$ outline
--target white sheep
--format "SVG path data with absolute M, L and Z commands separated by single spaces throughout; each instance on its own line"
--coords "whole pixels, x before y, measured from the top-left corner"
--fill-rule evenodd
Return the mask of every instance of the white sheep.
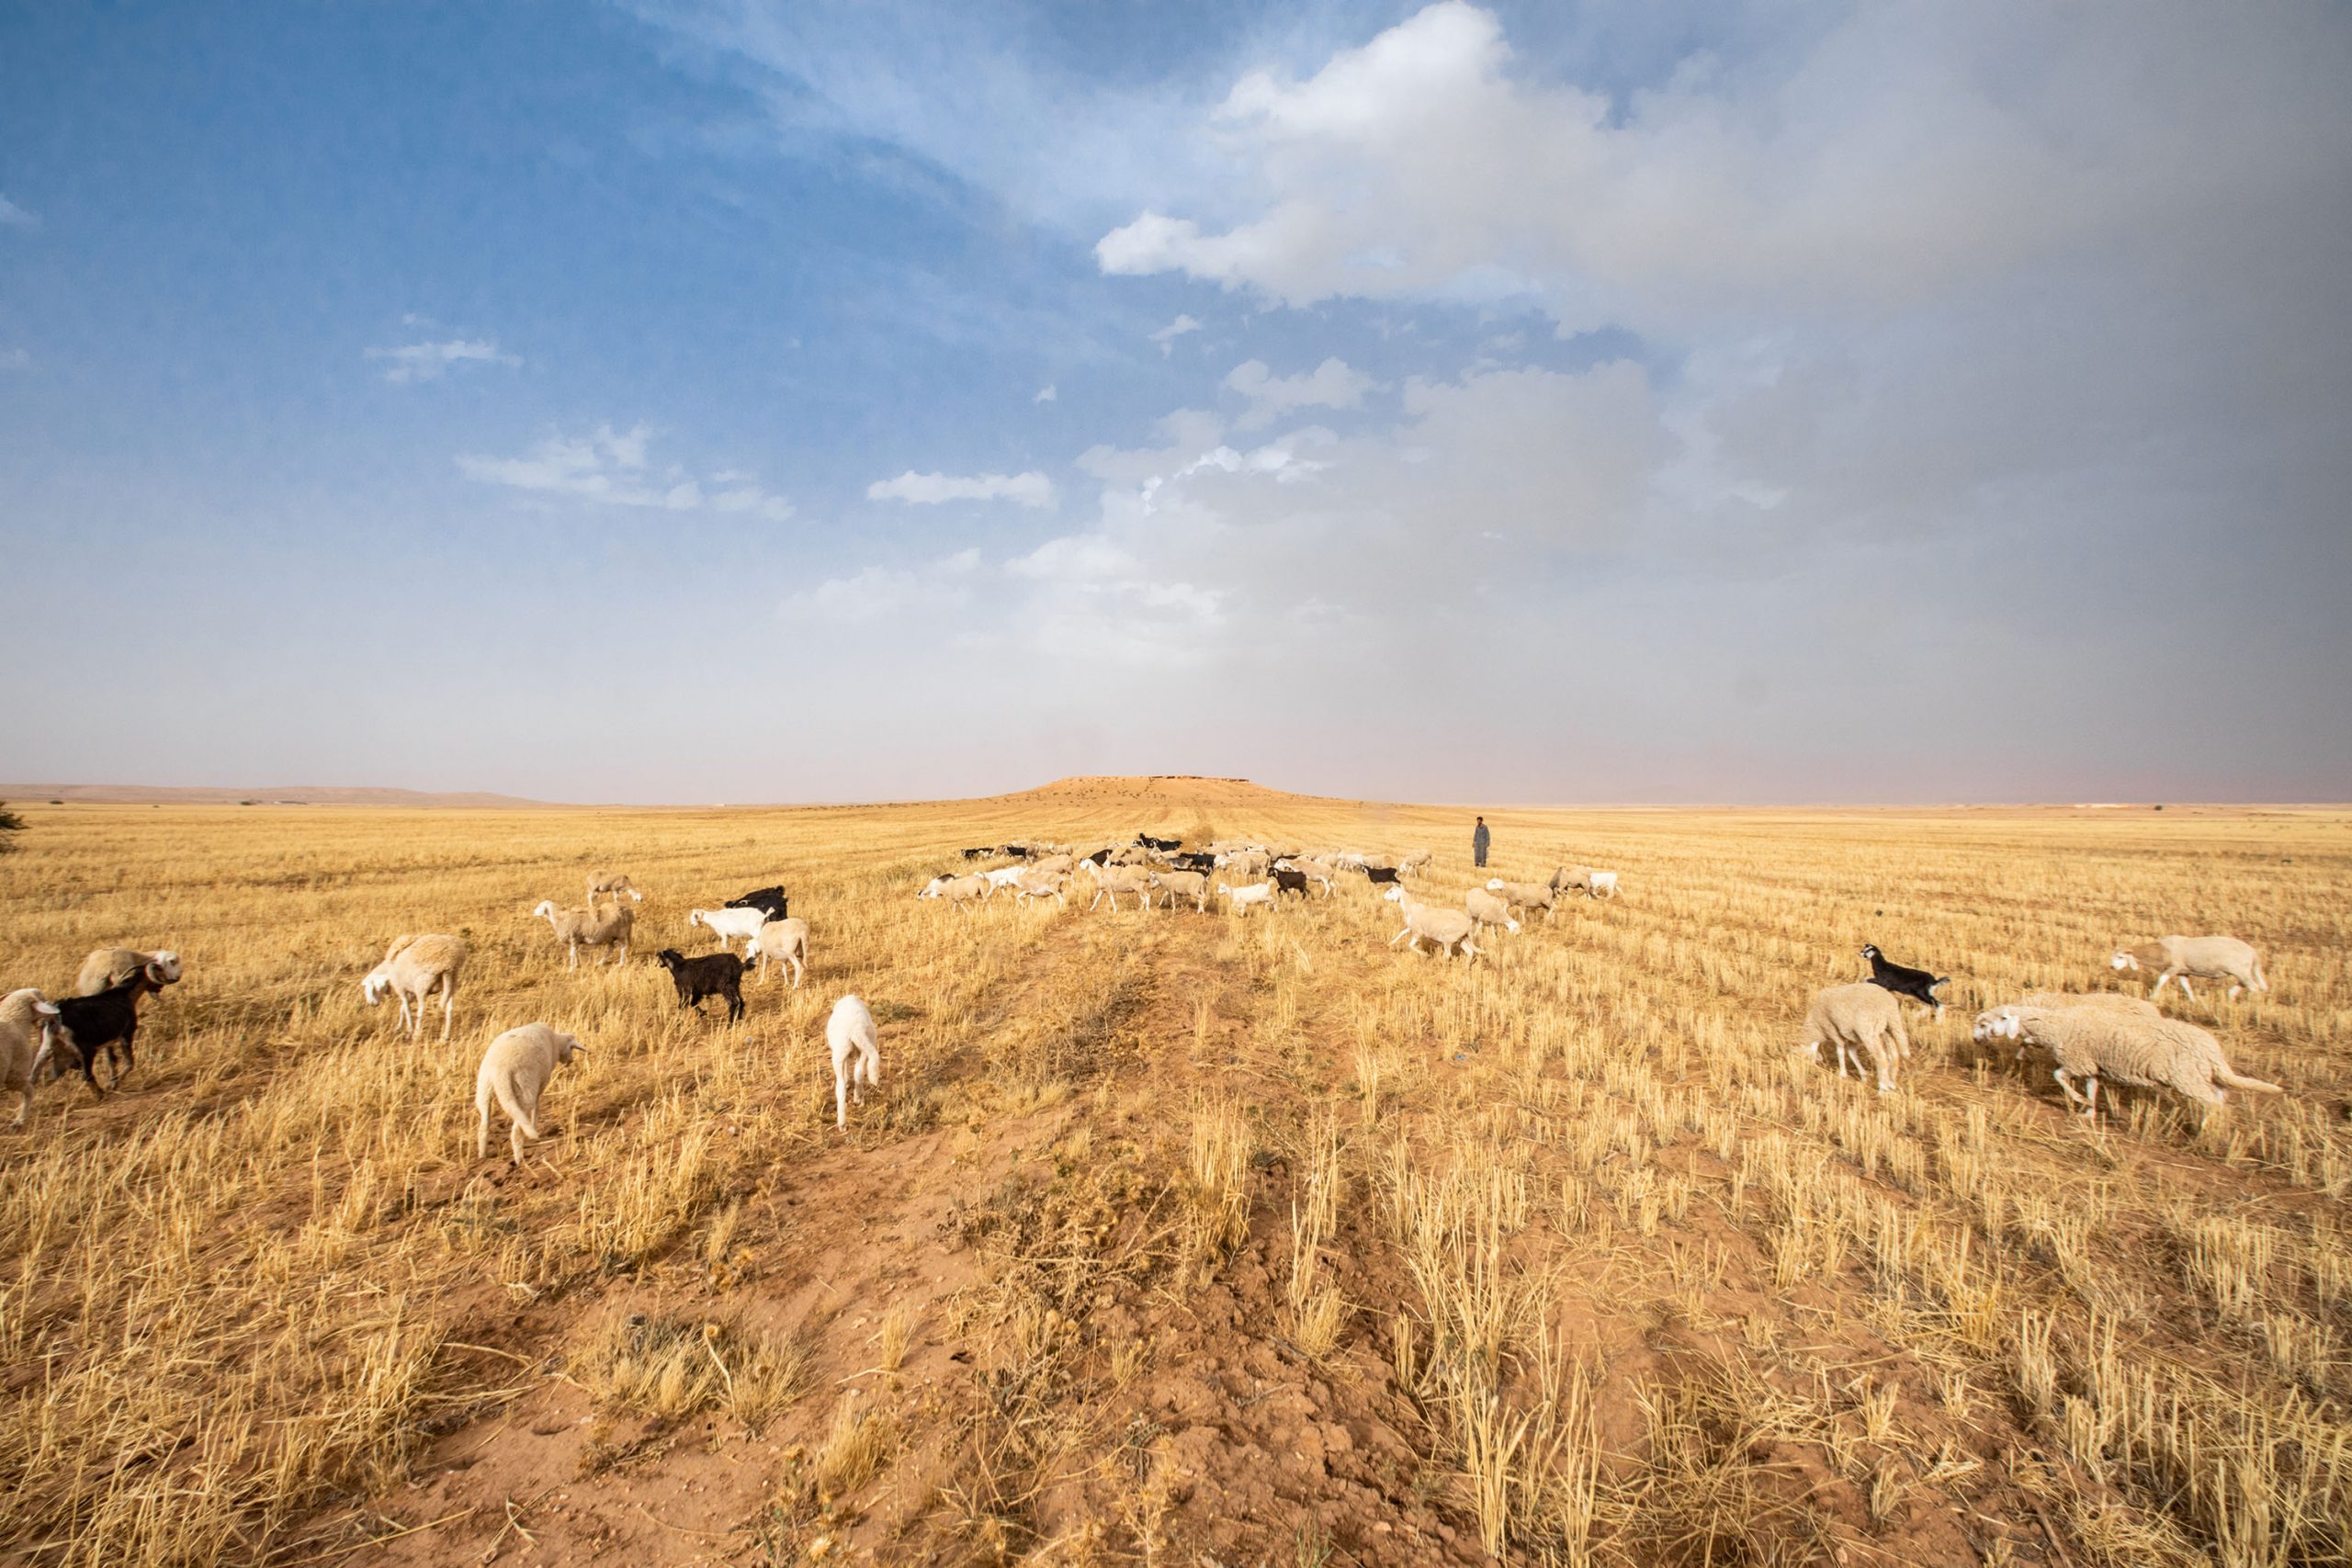
M 1619 873 L 1612 871 L 1590 871 L 1588 879 L 1588 895 L 1592 899 L 1608 898 L 1613 899 L 1617 896 Z
M 1065 851 L 1042 856 L 1031 863 L 1026 869 L 1033 874 L 1049 876 L 1071 873 L 1075 863 L 1073 857 Z
M 494 1098 L 511 1120 L 510 1141 L 514 1164 L 521 1165 L 525 1141 L 540 1137 L 537 1122 L 540 1097 L 556 1066 L 586 1051 L 575 1037 L 557 1032 L 546 1023 L 535 1022 L 506 1031 L 490 1043 L 478 1070 L 475 1100 L 478 1116 L 478 1157 L 487 1156 L 491 1106 Z
M 1180 897 L 1193 902 L 1197 912 L 1204 912 L 1209 891 L 1209 878 L 1204 874 L 1189 871 L 1168 871 L 1150 874 L 1149 884 L 1152 888 L 1165 890 L 1170 908 Z
M 591 905 L 601 896 L 609 896 L 616 899 L 620 894 L 626 893 L 633 902 L 642 902 L 642 896 L 626 874 L 594 871 L 588 876 L 588 893 Z
M 2061 1010 L 2075 1008 L 2101 1008 L 2154 1019 L 2164 1016 L 2155 1004 L 2140 998 L 2114 992 L 2075 993 L 2036 991 L 1979 1012 L 1973 1022 L 1972 1039 L 1980 1043 L 2008 1036 L 1996 1027 L 2002 1009 Z M 2020 1060 L 2025 1054 L 2026 1046 L 2020 1040 L 2016 1055 Z
M 935 877 L 916 896 L 920 898 L 944 898 L 964 914 L 970 914 L 970 905 L 985 899 L 994 891 L 994 885 L 985 875 L 974 874 L 961 876 L 942 875 Z
M 756 958 L 763 982 L 772 955 L 780 970 L 786 963 L 792 966 L 792 987 L 799 988 L 807 963 L 808 925 L 799 917 L 764 922 L 746 948 L 743 961 L 748 964 Z
M 1089 906 L 1090 912 L 1106 897 L 1110 897 L 1112 911 L 1117 911 L 1116 897 L 1122 894 L 1135 894 L 1142 905 L 1148 906 L 1150 900 L 1151 874 L 1142 867 L 1114 864 L 1094 866 L 1093 874 L 1097 884 L 1097 894 Z
M 2167 982 L 2177 979 L 2184 995 L 2194 1000 L 2189 978 L 2230 979 L 2233 983 L 2228 995 L 2233 1000 L 2244 988 L 2264 993 L 2268 989 L 2255 948 L 2239 939 L 2220 935 L 2191 937 L 2175 935 L 2114 952 L 2109 962 L 2113 970 L 2136 972 L 2148 967 L 2162 971 L 2148 995 L 2153 998 Z
M 1054 897 L 1060 907 L 1067 908 L 1066 887 L 1069 880 L 1067 868 L 1053 872 L 1029 871 L 1013 884 L 1016 901 L 1024 905 L 1029 899 Z
M 531 911 L 534 918 L 547 919 L 559 940 L 567 946 L 570 969 L 576 969 L 578 951 L 583 946 L 597 951 L 596 963 L 601 966 L 605 960 L 605 950 L 616 950 L 619 961 L 626 964 L 633 930 L 634 912 L 616 900 L 602 908 L 594 903 L 584 909 L 560 908 L 550 900 L 543 900 Z
M 1272 908 L 1274 889 L 1271 880 L 1246 886 L 1220 885 L 1216 891 L 1229 899 L 1231 910 L 1246 918 L 1250 908 L 1262 907 Z
M 2202 1105 L 2223 1106 L 2230 1088 L 2262 1093 L 2284 1093 L 2280 1086 L 2238 1074 L 2230 1067 L 2215 1037 L 2199 1027 L 2176 1020 L 2139 1015 L 2106 1008 L 2052 1009 L 1999 1009 L 1991 1032 L 2050 1051 L 2055 1063 L 2053 1077 L 2071 1102 L 2081 1105 L 2086 1117 L 2095 1115 L 2098 1081 L 2103 1077 L 2147 1088 L 2170 1088 Z M 2085 1091 L 2077 1094 L 2070 1079 L 2084 1078 Z
M 993 891 L 1013 886 L 1031 869 L 1026 863 L 1016 863 L 978 874 L 984 877 L 989 884 L 991 896 Z
M 0 1091 L 14 1090 L 21 1099 L 12 1128 L 23 1128 L 28 1116 L 36 1083 L 44 1061 L 53 1051 L 55 1022 L 61 1010 L 36 988 L 25 987 L 0 998 Z
M 1532 884 L 1513 882 L 1493 877 L 1486 885 L 1487 890 L 1499 894 L 1506 902 L 1525 911 L 1540 908 L 1544 912 L 1546 922 L 1550 923 L 1556 912 L 1556 891 L 1548 884 Z
M 1409 938 L 1408 948 L 1418 953 L 1419 942 L 1424 937 L 1437 943 L 1441 951 L 1450 955 L 1457 948 L 1467 963 L 1480 954 L 1470 940 L 1477 923 L 1467 912 L 1422 904 L 1407 897 L 1401 885 L 1392 885 L 1382 897 L 1399 906 L 1406 926 L 1387 943 L 1391 947 Z
M 865 1087 L 878 1088 L 881 1063 L 876 1028 L 872 1012 L 858 996 L 846 994 L 836 1003 L 828 1020 L 827 1033 L 836 1090 L 837 1129 L 846 1129 L 846 1107 L 852 1099 L 862 1104 Z
M 1835 1047 L 1839 1077 L 1845 1077 L 1849 1061 L 1859 1077 L 1863 1075 L 1862 1057 L 1866 1053 L 1875 1072 L 1877 1092 L 1886 1094 L 1894 1088 L 1896 1068 L 1911 1054 L 1894 994 L 1869 981 L 1826 987 L 1815 995 L 1804 1020 L 1801 1047 L 1810 1059 L 1818 1063 L 1823 1043 Z
M 388 988 L 400 1003 L 399 1024 L 408 1028 L 412 1040 L 421 1033 L 427 995 L 439 985 L 445 1017 L 442 1041 L 448 1041 L 453 1017 L 454 992 L 467 953 L 465 942 L 457 936 L 431 933 L 421 935 L 401 935 L 391 943 L 383 961 L 363 979 L 363 996 L 368 1007 L 376 1007 Z
M 1466 891 L 1464 897 L 1464 908 L 1474 921 L 1483 925 L 1500 925 L 1515 934 L 1521 928 L 1519 922 L 1511 917 L 1509 904 L 1484 889 L 1473 888 Z
M 1618 873 L 1600 870 L 1588 866 L 1572 864 L 1556 868 L 1550 884 L 1556 892 L 1581 891 L 1589 898 L 1614 897 L 1617 892 Z
M 1399 860 L 1396 868 L 1400 876 L 1418 876 L 1426 871 L 1432 863 L 1434 853 L 1425 848 L 1407 854 Z
M 143 951 L 113 948 L 96 950 L 88 954 L 76 976 L 75 995 L 92 997 L 119 984 L 144 967 L 153 966 L 153 977 L 164 984 L 176 983 L 182 976 L 181 957 L 172 950 Z

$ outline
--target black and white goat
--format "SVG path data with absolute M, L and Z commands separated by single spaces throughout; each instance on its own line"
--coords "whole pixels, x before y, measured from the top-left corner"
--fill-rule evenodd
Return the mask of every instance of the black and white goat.
M 109 1087 L 119 1086 L 122 1077 L 136 1065 L 133 1045 L 138 1023 L 137 1004 L 140 996 L 159 991 L 165 983 L 158 965 L 150 962 L 96 995 L 59 998 L 52 1037 L 59 1051 L 52 1056 L 49 1072 L 58 1077 L 77 1064 L 96 1098 L 103 1096 L 93 1069 L 98 1052 L 105 1052 L 110 1066 Z
M 1164 854 L 1170 853 L 1178 850 L 1182 843 L 1181 838 L 1159 839 L 1138 833 L 1135 841 L 1138 847 Z
M 716 996 L 727 1001 L 729 1022 L 741 1019 L 745 1007 L 740 990 L 744 962 L 730 951 L 687 959 L 674 949 L 663 949 L 654 956 L 669 972 L 676 988 L 681 1006 L 691 1006 L 700 1014 L 704 999 Z
M 1866 943 L 1859 952 L 1871 966 L 1870 982 L 1900 996 L 1908 997 L 1932 1009 L 1934 1016 L 1940 1020 L 1944 1005 L 1935 994 L 1937 989 L 1950 983 L 1950 976 L 1935 976 L 1931 972 L 1895 964 L 1888 960 L 1875 944 Z

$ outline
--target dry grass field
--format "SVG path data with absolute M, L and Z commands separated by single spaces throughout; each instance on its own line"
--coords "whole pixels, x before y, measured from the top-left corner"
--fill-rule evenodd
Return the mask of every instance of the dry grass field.
M 1470 882 L 1466 813 L 1299 798 L 1216 783 L 1093 781 L 990 802 L 767 811 L 479 811 L 26 806 L 25 852 L 0 861 L 0 986 L 63 990 L 95 945 L 175 946 L 187 978 L 147 1004 L 137 1073 L 100 1103 L 76 1079 L 43 1089 L 28 1129 L 0 1140 L 0 1563 L 91 1565 L 527 1562 L 1542 1563 L 2342 1564 L 2352 1542 L 2352 816 L 2324 811 L 1493 812 L 1498 874 L 1539 879 L 1564 860 L 1621 870 L 1624 893 L 1501 938 L 1476 967 L 1386 948 L 1398 919 L 1364 885 L 1256 916 L 989 905 L 971 917 L 910 895 L 964 843 L 1167 832 L 1437 851 L 1430 896 L 1453 903 Z M 2217 1032 L 2240 1069 L 2287 1086 L 2202 1122 L 2176 1100 L 2121 1089 L 2096 1128 L 2066 1114 L 2050 1076 L 1969 1041 L 1974 1007 L 2030 987 L 2110 988 L 2114 942 L 2211 930 L 2258 944 L 2273 991 L 2164 1005 Z M 1811 991 L 1860 976 L 1863 941 L 1958 976 L 1943 1023 L 1908 1008 L 1916 1056 L 1885 1099 L 1791 1052 Z M 743 1025 L 680 1011 L 651 949 L 712 950 L 686 911 L 781 879 L 813 929 L 808 984 L 749 984 Z M 594 1054 L 556 1075 L 527 1164 L 474 1158 L 473 1071 L 492 1033 L 535 1019 L 580 1034 Z M 452 1043 L 407 1041 L 357 984 L 396 934 L 458 931 L 472 947 Z M 646 894 L 631 964 L 569 972 L 535 901 L 579 902 L 591 866 L 627 870 Z M 854 989 L 881 1021 L 883 1089 L 834 1131 L 824 1014 Z

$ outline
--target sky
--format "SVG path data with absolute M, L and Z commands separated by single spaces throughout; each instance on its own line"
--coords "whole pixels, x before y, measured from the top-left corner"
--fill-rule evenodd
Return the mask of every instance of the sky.
M 0 7 L 0 778 L 60 783 L 387 785 L 646 804 L 950 797 L 1022 788 L 1069 773 L 1204 773 L 1347 796 L 1476 803 L 2352 799 L 2352 11 L 2337 4 L 1442 4 L 839 3 L 74 5 Z

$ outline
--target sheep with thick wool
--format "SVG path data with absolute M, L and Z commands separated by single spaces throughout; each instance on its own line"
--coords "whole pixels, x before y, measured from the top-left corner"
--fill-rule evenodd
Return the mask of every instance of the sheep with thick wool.
M 2146 1018 L 2162 1018 L 2162 1010 L 2147 999 L 2113 992 L 2078 993 L 2035 991 L 1979 1012 L 1973 1022 L 1972 1039 L 1981 1044 L 2007 1035 L 1997 1027 L 2002 1009 L 2062 1010 L 2075 1008 L 2104 1009 Z M 2021 1060 L 2027 1048 L 2020 1040 L 2016 1055 Z
M 876 1027 L 871 1010 L 859 996 L 846 995 L 836 1003 L 828 1020 L 827 1035 L 836 1089 L 837 1129 L 845 1130 L 847 1104 L 853 1100 L 862 1104 L 865 1088 L 878 1088 L 881 1062 Z
M 2244 941 L 2224 935 L 2174 936 L 2115 951 L 2109 963 L 2116 971 L 2159 970 L 2159 976 L 2148 994 L 2152 999 L 2167 982 L 2177 979 L 2181 991 L 2194 1001 L 2189 978 L 2231 979 L 2229 996 L 2233 1000 L 2243 988 L 2263 993 L 2268 990 L 2255 948 Z
M 427 996 L 438 985 L 444 1008 L 443 1042 L 448 1041 L 452 1023 L 454 993 L 468 950 L 459 937 L 437 933 L 399 936 L 390 945 L 383 961 L 363 979 L 363 997 L 369 1007 L 377 1006 L 388 989 L 396 997 L 400 1007 L 399 1025 L 408 1028 L 412 1040 L 421 1033 Z
M 764 922 L 747 947 L 744 957 L 746 964 L 756 959 L 763 984 L 772 957 L 780 971 L 787 963 L 792 968 L 792 987 L 799 988 L 807 963 L 808 922 L 797 917 Z
M 541 1096 L 556 1067 L 587 1050 L 573 1036 L 560 1032 L 545 1023 L 535 1022 L 504 1032 L 490 1043 L 478 1070 L 475 1100 L 478 1116 L 478 1157 L 486 1157 L 489 1145 L 490 1111 L 493 1099 L 511 1119 L 510 1142 L 514 1165 L 522 1164 L 524 1142 L 539 1138 L 538 1111 Z
M 634 911 L 616 900 L 601 906 L 594 903 L 584 909 L 560 908 L 550 900 L 542 900 L 531 912 L 535 919 L 546 919 L 568 952 L 568 969 L 576 969 L 578 953 L 582 946 L 596 952 L 596 964 L 603 965 L 607 952 L 616 953 L 620 963 L 627 964 L 633 931 Z
M 2081 1106 L 2086 1118 L 2095 1114 L 2098 1083 L 2103 1078 L 2145 1088 L 2168 1088 L 2200 1104 L 2222 1107 L 2230 1089 L 2263 1093 L 2284 1093 L 2280 1086 L 2236 1073 L 2228 1063 L 2216 1038 L 2205 1030 L 2177 1020 L 2147 1017 L 2108 1008 L 2036 1009 L 1999 1009 L 1991 1032 L 2049 1051 L 2054 1061 L 2053 1077 L 2071 1102 Z M 2085 1079 L 2085 1089 L 2078 1093 L 2071 1080 Z
M 145 968 L 153 979 L 162 986 L 177 982 L 183 975 L 180 956 L 172 950 L 141 951 L 119 948 L 94 950 L 85 960 L 76 976 L 75 996 L 95 996 L 116 986 Z
M 1860 982 L 1825 988 L 1815 995 L 1805 1017 L 1800 1048 L 1815 1063 L 1825 1043 L 1834 1047 L 1840 1078 L 1845 1077 L 1849 1061 L 1858 1077 L 1864 1076 L 1863 1058 L 1866 1055 L 1875 1074 L 1878 1093 L 1892 1092 L 1900 1064 L 1911 1055 L 1895 995 L 1871 982 Z
M 37 988 L 25 987 L 0 998 L 0 1091 L 14 1091 L 19 1095 L 19 1106 L 11 1129 L 23 1128 L 28 1116 L 35 1085 L 45 1057 L 53 1050 L 55 1021 L 62 1010 Z

